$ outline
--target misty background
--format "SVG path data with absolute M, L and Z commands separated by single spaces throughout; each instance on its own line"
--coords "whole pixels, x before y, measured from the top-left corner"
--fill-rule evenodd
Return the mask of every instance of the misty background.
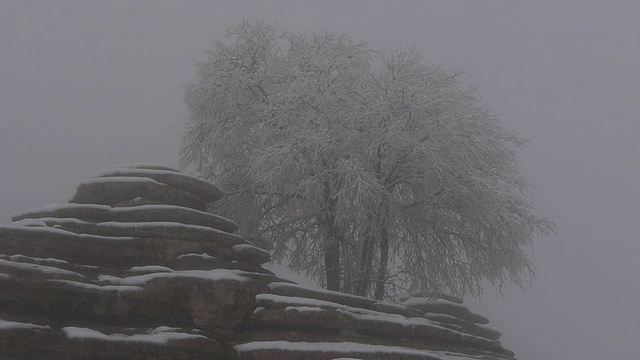
M 633 1 L 562 0 L 505 1 L 306 1 L 294 0 L 272 1 L 25 1 L 0 0 L 0 224 L 8 223 L 13 212 L 52 203 L 67 203 L 77 183 L 103 168 L 123 163 L 149 162 L 176 167 L 186 112 L 182 99 L 184 84 L 195 79 L 195 64 L 206 59 L 206 50 L 224 34 L 225 24 L 239 22 L 243 17 L 279 23 L 281 28 L 299 32 L 325 31 L 346 33 L 380 50 L 416 46 L 430 62 L 469 73 L 465 80 L 479 87 L 479 94 L 500 114 L 504 125 L 532 141 L 520 155 L 521 171 L 533 186 L 535 213 L 558 224 L 557 235 L 536 240 L 533 260 L 538 269 L 536 280 L 524 292 L 515 286 L 504 289 L 505 298 L 494 297 L 494 289 L 487 288 L 481 302 L 467 298 L 468 306 L 490 318 L 492 326 L 504 333 L 501 342 L 521 360 L 550 359 L 604 359 L 637 360 L 640 323 L 640 240 L 640 165 L 636 159 L 640 153 L 640 100 L 640 45 L 640 3 Z

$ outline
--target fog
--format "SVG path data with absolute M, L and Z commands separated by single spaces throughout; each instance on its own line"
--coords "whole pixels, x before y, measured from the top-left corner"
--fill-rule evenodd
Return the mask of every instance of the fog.
M 457 1 L 238 1 L 18 1 L 0 0 L 0 223 L 10 222 L 10 213 L 45 204 L 67 202 L 78 182 L 106 167 L 122 163 L 151 162 L 176 167 L 186 110 L 182 100 L 184 84 L 194 79 L 194 64 L 204 59 L 215 38 L 222 37 L 226 23 L 236 23 L 244 17 L 278 22 L 282 28 L 303 32 L 318 30 L 344 32 L 381 50 L 415 46 L 431 61 L 451 70 L 464 69 L 468 74 L 464 80 L 479 87 L 480 95 L 500 114 L 505 125 L 531 141 L 520 157 L 521 170 L 533 186 L 535 211 L 558 224 L 557 235 L 536 240 L 533 250 L 538 275 L 530 287 L 504 289 L 505 298 L 496 297 L 489 287 L 480 302 L 468 298 L 470 306 L 491 318 L 492 326 L 503 332 L 502 345 L 515 351 L 520 360 L 551 359 L 638 359 L 640 264 L 636 259 L 640 252 L 640 167 L 635 159 L 640 153 L 639 131 L 640 57 L 640 3 L 633 1 Z

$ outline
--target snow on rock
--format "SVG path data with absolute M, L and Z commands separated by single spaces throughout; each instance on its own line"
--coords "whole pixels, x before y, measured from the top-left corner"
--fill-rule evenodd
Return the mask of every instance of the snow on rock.
M 164 266 L 154 265 L 150 265 L 146 266 L 136 266 L 129 269 L 128 272 L 142 274 L 154 273 L 165 272 L 173 272 L 174 270 L 170 268 Z
M 63 284 L 75 287 L 89 290 L 102 292 L 103 291 L 113 291 L 122 292 L 139 291 L 144 288 L 138 286 L 120 285 L 109 285 L 103 286 L 92 284 L 73 281 L 65 280 L 49 280 L 49 282 Z
M 12 223 L 8 224 L 12 226 L 35 227 L 48 227 L 48 226 L 44 221 L 37 219 L 23 219 L 21 220 L 12 222 Z
M 210 227 L 222 230 L 228 232 L 233 232 L 238 230 L 238 225 L 230 219 L 217 215 L 203 211 L 175 205 L 141 205 L 133 207 L 120 207 L 111 209 L 111 216 L 114 221 L 128 222 L 151 221 L 155 222 L 166 221 Z
M 418 350 L 402 347 L 394 346 L 374 345 L 350 342 L 300 342 L 278 341 L 257 341 L 233 346 L 237 353 L 265 351 L 263 350 L 290 351 L 299 353 L 310 352 L 314 352 L 364 355 L 379 355 L 383 354 L 394 355 L 407 355 L 420 356 L 426 360 L 440 360 L 444 359 L 438 356 L 434 352 L 425 350 Z
M 44 273 L 42 274 L 53 275 L 66 276 L 74 278 L 84 278 L 84 276 L 78 273 L 67 270 L 61 269 L 55 267 L 33 264 L 29 263 L 17 262 L 0 259 L 0 269 L 19 271 Z
M 76 210 L 88 210 L 103 211 L 110 212 L 111 207 L 107 205 L 85 204 L 79 204 L 69 203 L 67 204 L 51 204 L 42 206 L 35 208 L 22 211 L 12 214 L 12 221 L 18 221 L 26 218 L 53 217 L 58 217 L 49 214 L 54 214 Z M 68 217 L 67 215 L 62 217 Z M 75 217 L 74 215 L 69 217 Z
M 200 254 L 192 253 L 187 253 L 189 254 L 185 254 L 178 256 L 178 260 L 182 259 L 187 258 L 195 257 L 205 259 L 217 259 L 217 258 L 205 253 Z
M 174 168 L 158 165 L 157 165 L 150 163 L 132 163 L 130 164 L 125 164 L 115 165 L 108 168 L 112 169 L 125 168 L 139 169 L 162 170 L 176 172 L 180 172 L 180 171 Z
M 293 352 L 300 356 L 306 353 L 310 354 L 315 353 L 323 353 L 335 355 L 342 354 L 350 357 L 343 357 L 333 358 L 333 360 L 359 360 L 363 358 L 375 357 L 377 359 L 389 357 L 405 356 L 412 360 L 416 359 L 425 360 L 471 360 L 494 359 L 494 357 L 476 356 L 465 354 L 441 351 L 421 350 L 398 346 L 365 344 L 352 342 L 302 342 L 280 341 L 255 341 L 234 346 L 234 348 L 241 356 L 245 353 L 259 353 L 263 352 L 272 355 L 279 353 L 285 354 Z
M 80 183 L 76 189 L 76 193 L 70 201 L 73 203 L 83 203 L 109 205 L 113 206 L 121 203 L 125 203 L 132 199 L 139 197 L 155 202 L 166 204 L 177 205 L 204 211 L 206 206 L 202 199 L 192 193 L 170 186 L 147 177 L 133 177 L 116 176 L 112 177 L 93 178 Z
M 401 316 L 399 315 L 392 315 L 375 311 L 357 307 L 350 306 L 335 302 L 304 297 L 286 296 L 271 294 L 260 294 L 256 296 L 256 302 L 260 305 L 265 306 L 263 305 L 276 304 L 282 306 L 304 306 L 325 309 L 341 309 L 354 312 L 355 313 L 362 313 L 378 315 Z
M 321 308 L 317 307 L 299 306 L 289 306 L 285 308 L 285 311 L 308 312 L 322 312 L 326 311 Z
M 274 282 L 268 285 L 273 294 L 285 296 L 300 297 L 311 298 L 357 307 L 370 308 L 376 301 L 368 298 L 329 290 L 307 287 L 296 284 L 281 282 Z
M 22 234 L 33 238 L 44 237 L 49 235 L 56 236 L 62 236 L 84 240 L 97 240 L 120 241 L 134 240 L 134 238 L 130 236 L 107 236 L 97 235 L 81 234 L 57 228 L 49 227 L 28 227 L 16 225 L 2 225 L 0 228 L 0 234 L 5 233 L 10 234 Z
M 99 222 L 111 221 L 130 222 L 160 222 L 165 221 L 213 227 L 228 232 L 238 231 L 238 224 L 224 217 L 182 206 L 158 204 L 154 205 L 141 205 L 130 207 L 112 207 L 107 205 L 81 204 L 68 203 L 70 204 L 48 205 L 13 214 L 12 221 L 16 222 L 21 220 L 30 219 L 30 223 L 42 218 L 76 218 L 84 221 Z M 40 226 L 47 225 L 40 222 Z
M 259 306 L 258 308 L 257 306 L 255 310 L 254 310 L 252 314 L 255 315 L 256 315 L 260 313 L 265 310 L 265 307 Z
M 381 312 L 401 315 L 407 317 L 422 317 L 424 313 L 416 309 L 410 308 L 399 304 L 395 304 L 383 301 L 377 301 L 372 305 L 371 309 Z
M 248 244 L 239 244 L 232 247 L 232 250 L 235 254 L 236 258 L 248 262 L 260 264 L 272 261 L 270 253 L 264 250 L 252 245 Z
M 432 313 L 425 313 L 424 317 L 434 321 L 436 321 L 448 327 L 454 327 L 459 330 L 473 335 L 482 337 L 493 340 L 498 340 L 501 336 L 500 332 L 486 325 L 477 324 L 457 317 L 446 314 Z
M 66 204 L 51 204 L 14 213 L 11 218 L 14 222 L 27 219 L 54 218 L 74 218 L 82 220 L 95 221 L 103 221 L 111 219 L 111 207 L 107 205 L 83 204 L 68 203 Z
M 94 175 L 95 178 L 122 177 L 146 177 L 180 190 L 194 194 L 206 202 L 212 202 L 218 200 L 223 197 L 223 192 L 214 184 L 203 179 L 175 171 L 158 169 L 140 168 L 123 167 L 121 168 L 111 168 Z
M 68 265 L 68 261 L 52 258 L 42 258 L 25 256 L 20 254 L 14 254 L 16 255 L 7 256 L 9 260 L 17 262 L 28 262 L 35 263 L 41 265 L 43 264 L 48 265 L 64 266 Z
M 443 299 L 438 299 L 415 297 L 411 297 L 401 304 L 411 308 L 415 308 L 424 312 L 447 314 L 476 324 L 488 324 L 489 320 L 483 316 L 472 312 L 466 307 L 458 303 Z
M 39 218 L 37 219 L 26 218 L 10 223 L 9 226 L 37 227 L 53 227 L 61 223 L 69 223 L 76 226 L 82 225 L 84 222 L 78 219 L 74 218 Z
M 486 338 L 468 334 L 458 330 L 443 326 L 428 319 L 420 317 L 412 317 L 408 318 L 402 315 L 385 313 L 377 311 L 344 305 L 337 303 L 315 299 L 284 296 L 269 294 L 258 294 L 255 299 L 258 305 L 268 307 L 275 305 L 283 307 L 313 307 L 325 310 L 332 310 L 351 319 L 351 322 L 370 333 L 378 333 L 385 336 L 393 334 L 416 337 L 426 337 L 443 341 L 451 341 L 458 344 L 465 343 L 491 350 L 500 348 L 500 344 L 492 340 Z
M 244 282 L 249 280 L 248 278 L 241 276 L 246 272 L 234 270 L 217 269 L 213 270 L 192 270 L 156 273 L 120 278 L 107 275 L 101 275 L 98 280 L 101 282 L 122 285 L 143 285 L 150 281 L 157 279 L 176 278 L 188 278 L 212 281 L 229 281 Z
M 116 237 L 120 238 L 129 236 L 142 237 L 168 237 L 180 239 L 185 239 L 201 241 L 212 240 L 226 246 L 230 246 L 241 244 L 250 246 L 246 240 L 239 236 L 217 229 L 205 226 L 185 224 L 176 222 L 121 222 L 111 221 L 96 223 L 84 221 L 73 218 L 48 218 L 39 218 L 37 221 L 45 223 L 48 227 L 44 228 L 40 227 L 36 229 L 53 229 L 73 234 L 85 234 L 95 236 L 99 236 Z M 30 219 L 22 219 L 8 226 L 24 228 L 24 223 L 32 220 Z M 243 254 L 249 255 L 253 253 L 247 250 Z M 252 251 L 257 254 L 257 250 Z M 254 254 L 253 257 L 259 257 Z
M 430 326 L 445 330 L 449 330 L 440 326 L 434 324 L 430 320 L 422 318 L 409 318 L 396 314 L 392 314 L 356 307 L 345 305 L 339 303 L 322 300 L 300 297 L 284 296 L 272 294 L 260 294 L 256 296 L 256 301 L 259 306 L 267 306 L 274 304 L 288 308 L 314 308 L 324 310 L 334 310 L 358 320 L 376 320 L 381 322 L 394 323 L 406 327 L 412 325 L 419 325 Z
M 0 330 L 23 329 L 49 329 L 50 331 L 51 327 L 50 326 L 46 326 L 38 325 L 30 323 L 15 322 L 11 321 L 7 321 L 0 319 Z
M 466 308 L 450 301 L 412 298 L 404 304 L 392 304 L 363 297 L 292 284 L 276 277 L 258 264 L 270 261 L 270 253 L 233 233 L 239 227 L 229 219 L 207 213 L 205 203 L 222 195 L 219 189 L 205 180 L 167 168 L 145 164 L 131 164 L 111 168 L 80 184 L 71 204 L 50 205 L 14 214 L 12 224 L 0 227 L 0 254 L 0 265 L 0 302 L 2 311 L 21 323 L 0 320 L 0 329 L 38 329 L 35 338 L 25 338 L 22 330 L 0 334 L 0 353 L 6 352 L 6 344 L 17 339 L 26 355 L 18 358 L 35 358 L 51 350 L 57 358 L 85 357 L 142 358 L 150 348 L 162 358 L 237 358 L 241 360 L 297 358 L 347 360 L 374 359 L 445 360 L 511 359 L 512 354 L 502 348 L 490 328 L 461 320 Z M 30 324 L 30 322 L 56 324 L 56 331 L 41 331 L 50 327 Z M 203 330 L 186 331 L 172 326 L 195 326 Z M 220 344 L 200 334 L 213 335 L 226 341 Z M 462 355 L 458 351 L 477 355 Z
M 122 334 L 115 334 L 107 335 L 94 329 L 75 327 L 66 327 L 62 329 L 69 339 L 80 339 L 84 340 L 88 339 L 115 342 L 124 342 L 147 343 L 165 345 L 172 340 L 197 339 L 205 339 L 215 341 L 202 335 L 183 333 L 171 331 L 157 331 L 145 334 L 126 335 Z
M 224 231 L 209 227 L 197 225 L 193 225 L 174 222 L 115 222 L 112 221 L 95 224 L 95 228 L 106 232 L 110 229 L 117 229 L 137 236 L 154 235 L 162 235 L 163 233 L 171 236 L 196 240 L 209 240 L 214 239 L 229 245 L 243 244 L 248 245 L 248 241 L 241 237 Z

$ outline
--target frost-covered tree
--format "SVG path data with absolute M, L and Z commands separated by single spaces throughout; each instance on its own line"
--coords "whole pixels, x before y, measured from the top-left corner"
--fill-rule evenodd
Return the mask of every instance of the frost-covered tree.
M 525 251 L 536 234 L 548 234 L 553 224 L 531 214 L 527 182 L 519 175 L 515 153 L 524 141 L 502 127 L 495 115 L 478 100 L 477 90 L 462 88 L 458 75 L 426 63 L 417 50 L 399 51 L 386 55 L 373 51 L 363 42 L 354 42 L 347 36 L 324 33 L 304 36 L 280 31 L 271 25 L 245 21 L 228 29 L 226 41 L 218 41 L 210 52 L 208 60 L 198 65 L 196 81 L 184 92 L 190 118 L 183 139 L 183 165 L 195 164 L 199 173 L 220 185 L 228 195 L 216 205 L 215 211 L 237 220 L 247 237 L 271 246 L 277 260 L 287 260 L 292 270 L 306 272 L 332 289 L 380 298 L 402 291 L 423 291 L 480 294 L 480 282 L 486 278 L 499 287 L 509 280 L 519 284 L 533 272 Z

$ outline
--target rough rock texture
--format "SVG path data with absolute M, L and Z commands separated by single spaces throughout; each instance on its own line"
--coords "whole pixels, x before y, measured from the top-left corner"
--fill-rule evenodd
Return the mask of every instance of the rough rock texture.
M 232 359 L 240 360 L 421 359 L 513 359 L 513 354 L 499 344 L 500 333 L 486 326 L 487 319 L 471 312 L 457 300 L 428 297 L 413 297 L 400 304 L 392 304 L 361 297 L 304 287 L 276 277 L 260 265 L 270 261 L 269 253 L 233 233 L 238 226 L 232 221 L 203 211 L 207 203 L 219 199 L 223 194 L 215 185 L 169 168 L 145 164 L 133 164 L 108 169 L 80 185 L 69 204 L 51 205 L 15 214 L 12 224 L 0 227 L 0 358 L 6 359 L 56 359 Z

